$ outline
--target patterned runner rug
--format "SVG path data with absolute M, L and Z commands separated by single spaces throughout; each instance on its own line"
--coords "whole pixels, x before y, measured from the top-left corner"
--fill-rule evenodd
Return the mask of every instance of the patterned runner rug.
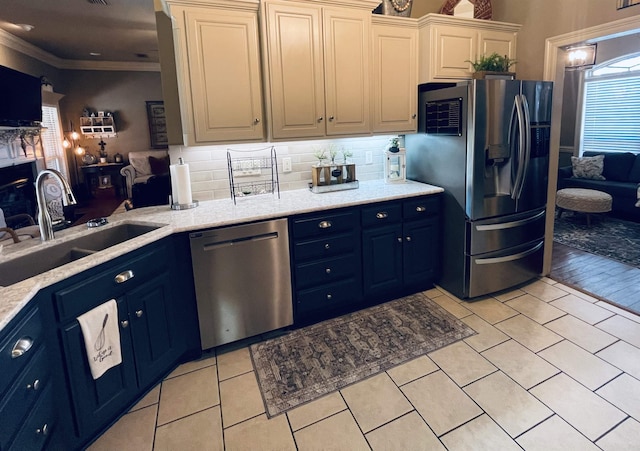
M 410 360 L 477 333 L 421 293 L 409 296 L 293 331 L 289 334 L 251 345 L 250 351 L 268 416 L 271 417 Z
M 575 248 L 612 259 L 632 266 L 640 268 L 640 223 L 628 221 L 604 215 L 592 217 L 591 227 L 587 226 L 585 215 L 578 214 L 569 214 L 564 212 L 561 219 L 555 219 L 554 234 L 554 241 Z

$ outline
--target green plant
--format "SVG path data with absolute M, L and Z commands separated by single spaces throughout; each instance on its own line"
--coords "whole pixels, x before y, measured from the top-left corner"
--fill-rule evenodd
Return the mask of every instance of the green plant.
M 390 143 L 389 148 L 399 148 L 399 138 L 395 137 L 390 140 Z
M 490 56 L 483 55 L 477 60 L 474 62 L 467 60 L 472 66 L 475 72 L 483 71 L 502 72 L 508 72 L 510 67 L 517 62 L 506 55 L 502 56 L 494 52 Z

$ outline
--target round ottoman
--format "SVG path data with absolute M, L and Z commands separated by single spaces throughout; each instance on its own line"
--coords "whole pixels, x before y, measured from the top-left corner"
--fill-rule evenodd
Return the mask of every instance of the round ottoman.
M 558 208 L 558 218 L 560 218 L 563 210 L 569 210 L 577 212 L 586 213 L 587 217 L 587 225 L 590 226 L 590 213 L 602 213 L 611 211 L 612 207 L 612 196 L 607 193 L 591 189 L 575 188 L 565 188 L 556 192 L 556 205 Z

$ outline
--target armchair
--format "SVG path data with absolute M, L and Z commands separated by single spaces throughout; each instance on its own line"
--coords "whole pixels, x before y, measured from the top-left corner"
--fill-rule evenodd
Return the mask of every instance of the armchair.
M 155 175 L 149 162 L 149 157 L 160 159 L 168 157 L 168 152 L 165 150 L 155 150 L 153 151 L 141 151 L 131 152 L 128 154 L 129 164 L 121 169 L 121 175 L 125 177 L 127 193 L 127 196 L 130 200 L 133 196 L 133 186 L 138 183 L 147 183 L 148 180 Z

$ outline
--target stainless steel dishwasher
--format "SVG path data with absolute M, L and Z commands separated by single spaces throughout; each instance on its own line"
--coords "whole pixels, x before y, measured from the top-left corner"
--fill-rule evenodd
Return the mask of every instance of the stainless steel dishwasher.
M 190 234 L 190 240 L 202 349 L 206 349 L 290 325 L 293 321 L 288 232 L 286 218 L 256 223 L 194 232 Z

